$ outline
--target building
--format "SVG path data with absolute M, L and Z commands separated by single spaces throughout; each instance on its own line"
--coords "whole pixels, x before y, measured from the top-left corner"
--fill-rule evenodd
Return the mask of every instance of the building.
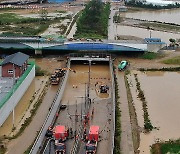
M 147 45 L 147 50 L 151 52 L 156 52 L 163 48 L 165 45 L 166 47 L 166 43 L 161 41 L 161 39 L 159 38 L 145 38 L 144 41 Z
M 20 52 L 13 54 L 9 56 L 7 56 L 1 64 L 2 68 L 1 73 L 2 71 L 2 77 L 12 77 L 19 78 L 27 69 L 27 62 L 29 58 L 29 56 Z
M 0 77 L 1 82 L 0 83 L 0 127 L 1 127 L 10 114 L 12 112 L 13 112 L 16 106 L 19 102 L 26 91 L 30 85 L 33 80 L 35 76 L 35 63 L 33 62 L 27 62 L 29 58 L 29 56 L 25 54 L 19 52 L 8 56 L 7 56 L 1 64 L 2 68 L 1 73 L 2 71 L 2 77 Z M 13 77 L 17 78 L 15 83 Z M 14 125 L 14 121 L 13 119 L 13 123 Z

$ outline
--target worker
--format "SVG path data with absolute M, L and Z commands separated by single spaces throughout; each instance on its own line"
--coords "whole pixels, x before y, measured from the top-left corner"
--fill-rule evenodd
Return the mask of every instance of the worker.
M 73 132 L 71 126 L 69 130 L 70 136 L 71 138 L 73 136 Z

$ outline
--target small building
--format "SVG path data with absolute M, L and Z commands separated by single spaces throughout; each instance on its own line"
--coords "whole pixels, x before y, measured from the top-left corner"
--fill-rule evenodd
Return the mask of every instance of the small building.
M 29 56 L 23 53 L 20 52 L 7 56 L 1 64 L 2 68 L 1 73 L 2 71 L 2 77 L 12 77 L 19 78 L 27 69 L 27 64 L 29 57 Z
M 161 39 L 159 38 L 145 38 L 144 41 L 147 45 L 147 50 L 151 52 L 156 52 L 163 48 L 165 45 L 166 47 L 166 43 L 161 41 Z
M 119 8 L 119 12 L 126 12 L 128 10 L 126 6 L 120 6 Z

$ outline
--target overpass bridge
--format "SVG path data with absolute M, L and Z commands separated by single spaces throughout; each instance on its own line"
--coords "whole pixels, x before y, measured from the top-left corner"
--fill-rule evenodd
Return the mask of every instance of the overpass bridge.
M 117 52 L 115 53 L 122 52 L 142 52 L 147 51 L 147 44 L 143 42 L 129 42 L 111 41 L 105 40 L 101 41 L 93 41 L 87 40 L 83 41 L 79 40 L 73 41 L 60 40 L 56 41 L 52 40 L 45 40 L 44 38 L 38 37 L 0 37 L 0 49 L 22 49 L 26 50 L 30 49 L 35 51 L 35 54 L 42 54 L 44 50 L 48 50 L 48 52 L 53 53 L 53 51 L 55 51 L 61 53 L 61 51 L 100 51 L 98 52 L 105 51 L 110 53 L 113 52 Z

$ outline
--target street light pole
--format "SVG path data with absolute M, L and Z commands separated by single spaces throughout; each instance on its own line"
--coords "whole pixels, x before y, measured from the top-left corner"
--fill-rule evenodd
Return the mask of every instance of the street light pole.
M 91 60 L 89 60 L 89 65 L 88 78 L 88 85 L 87 94 L 88 104 L 90 100 L 90 81 L 91 67 Z
M 12 95 L 14 95 L 14 91 L 15 79 L 15 72 L 14 63 L 13 65 L 13 91 Z M 14 123 L 12 125 L 14 130 L 15 126 L 15 123 L 14 125 L 15 118 L 14 107 L 13 108 L 12 114 L 14 115 L 12 115 L 13 117 L 12 121 L 13 120 L 12 122 Z M 13 99 L 13 101 L 14 101 L 14 100 Z

